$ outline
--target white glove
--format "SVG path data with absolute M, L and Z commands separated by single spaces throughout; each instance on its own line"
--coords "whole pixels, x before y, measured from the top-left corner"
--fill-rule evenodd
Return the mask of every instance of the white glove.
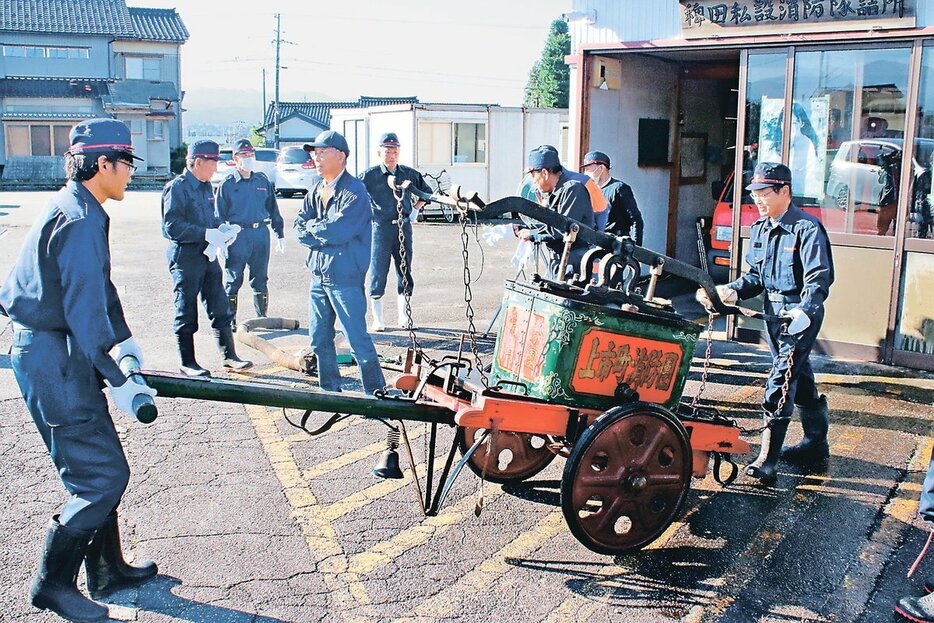
M 205 234 L 205 239 L 208 244 L 213 246 L 218 249 L 226 247 L 227 243 L 228 234 L 218 228 L 219 229 L 206 229 Z
M 286 242 L 284 238 L 277 238 L 276 245 L 276 249 L 279 254 L 284 254 L 286 249 Z
M 529 241 L 519 241 L 516 248 L 513 258 L 511 260 L 512 265 L 517 268 L 524 267 L 533 258 L 534 250 L 534 244 Z
M 116 355 L 114 358 L 118 365 L 125 356 L 133 356 L 138 362 L 141 369 L 144 365 L 144 360 L 141 348 L 135 338 L 131 336 L 125 340 L 116 345 Z
M 133 380 L 128 378 L 124 384 L 114 388 L 106 379 L 105 382 L 110 389 L 114 402 L 119 409 L 131 415 L 135 416 L 132 404 L 136 395 L 141 394 L 146 394 L 152 397 L 157 395 L 156 390 Z
M 224 234 L 226 247 L 233 243 L 237 236 L 243 229 L 238 225 L 225 223 L 219 226 L 218 230 Z
M 310 234 L 313 234 L 315 229 L 316 224 L 312 221 L 307 221 L 305 224 L 305 231 Z
M 724 285 L 716 286 L 718 295 L 722 302 L 727 305 L 735 305 L 738 300 L 738 295 L 736 291 Z M 709 310 L 713 309 L 713 304 L 706 292 L 703 288 L 699 288 L 696 292 L 695 299 Z
M 513 230 L 511 225 L 503 224 L 502 225 L 490 226 L 484 226 L 482 235 L 487 245 L 492 246 L 507 237 L 512 237 Z
M 810 326 L 811 320 L 803 310 L 799 308 L 791 308 L 793 309 L 783 310 L 778 315 L 782 317 L 791 319 L 791 321 L 788 325 L 787 330 L 790 335 L 796 335 L 802 332 Z

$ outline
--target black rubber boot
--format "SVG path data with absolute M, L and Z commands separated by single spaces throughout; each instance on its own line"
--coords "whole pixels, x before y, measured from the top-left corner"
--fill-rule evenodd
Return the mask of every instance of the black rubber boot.
M 763 484 L 770 485 L 774 484 L 777 478 L 777 468 L 783 443 L 789 422 L 787 419 L 775 420 L 766 417 L 765 422 L 768 426 L 762 433 L 760 451 L 758 458 L 747 466 L 745 471 L 747 475 L 757 479 Z
M 85 558 L 88 591 L 94 599 L 100 599 L 120 590 L 142 584 L 156 576 L 158 571 L 156 563 L 146 560 L 139 566 L 130 565 L 124 560 L 119 531 L 117 513 L 113 512 L 98 530 L 87 551 Z
M 197 377 L 210 376 L 210 372 L 206 369 L 200 366 L 195 359 L 193 334 L 185 333 L 176 334 L 181 362 L 180 371 L 187 376 Z
M 255 312 L 257 317 L 262 318 L 267 317 L 268 305 L 268 293 L 263 292 L 261 293 L 254 293 L 253 299 Z
M 827 437 L 829 426 L 829 415 L 826 395 L 822 395 L 816 402 L 809 405 L 800 405 L 796 407 L 799 413 L 804 433 L 804 439 L 799 443 L 782 451 L 782 458 L 790 463 L 804 467 L 811 467 L 826 461 L 830 455 Z
M 215 329 L 214 333 L 218 343 L 223 359 L 223 366 L 230 369 L 239 370 L 248 368 L 253 365 L 251 361 L 240 359 L 237 355 L 234 344 L 234 339 L 230 328 L 224 329 Z
M 918 623 L 934 623 L 934 594 L 929 594 L 919 598 L 913 597 L 902 598 L 896 605 L 894 609 L 896 613 L 909 620 Z
M 51 611 L 67 620 L 79 623 L 90 623 L 108 620 L 108 609 L 86 597 L 78 591 L 76 584 L 77 574 L 95 532 L 74 529 L 59 524 L 57 514 L 51 520 L 46 537 L 44 550 L 39 569 L 31 587 L 30 594 L 31 604 L 37 608 Z
M 238 296 L 229 296 L 228 301 L 232 316 L 231 323 L 231 330 L 235 333 L 237 330 L 237 323 L 236 321 L 238 305 Z

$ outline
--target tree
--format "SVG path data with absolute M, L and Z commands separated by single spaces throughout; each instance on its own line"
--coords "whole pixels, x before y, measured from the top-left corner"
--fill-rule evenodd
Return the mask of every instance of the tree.
M 266 139 L 264 134 L 259 133 L 260 126 L 253 126 L 250 130 L 250 139 L 254 147 L 266 147 Z
M 528 107 L 557 108 L 567 108 L 569 103 L 569 69 L 565 62 L 565 57 L 570 54 L 571 42 L 567 23 L 559 19 L 552 22 L 541 58 L 532 66 L 526 88 L 524 105 Z

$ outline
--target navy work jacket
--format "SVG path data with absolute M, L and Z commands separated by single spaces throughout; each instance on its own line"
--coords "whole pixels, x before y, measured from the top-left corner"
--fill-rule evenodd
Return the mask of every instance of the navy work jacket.
M 200 182 L 189 169 L 166 184 L 162 194 L 162 228 L 164 237 L 179 244 L 199 244 L 206 249 L 205 231 L 219 227 L 220 222 L 215 213 L 215 202 L 210 182 Z
M 230 175 L 220 184 L 216 199 L 216 214 L 220 221 L 243 226 L 251 226 L 256 223 L 268 221 L 279 239 L 284 237 L 284 222 L 281 216 L 276 199 L 274 186 L 262 172 L 254 171 L 249 178 L 244 178 L 237 172 Z
M 392 174 L 383 163 L 366 170 L 360 177 L 366 187 L 371 202 L 373 221 L 377 224 L 389 224 L 398 219 L 397 201 L 387 181 Z M 413 187 L 423 192 L 432 193 L 431 189 L 424 180 L 422 174 L 412 168 L 398 164 L 395 173 L 396 185 L 400 185 L 405 181 L 410 181 Z M 407 219 L 410 215 L 413 208 L 412 193 L 404 192 L 402 216 Z
M 800 298 L 799 307 L 811 317 L 822 311 L 824 302 L 829 293 L 829 289 L 834 280 L 834 269 L 829 239 L 823 226 L 817 218 L 791 204 L 774 226 L 768 217 L 762 217 L 753 224 L 745 258 L 750 271 L 727 286 L 737 291 L 740 300 L 753 297 L 763 292 L 791 297 L 790 303 L 796 297 Z
M 638 245 L 642 246 L 644 224 L 643 219 L 630 186 L 620 180 L 610 177 L 601 190 L 609 205 L 609 211 L 607 223 L 607 232 L 619 236 L 630 236 Z
M 71 180 L 52 199 L 33 224 L 15 265 L 0 290 L 0 305 L 11 320 L 33 331 L 59 332 L 73 336 L 100 375 L 114 386 L 122 385 L 127 379 L 108 352 L 118 343 L 131 337 L 120 301 L 111 279 L 111 266 L 109 244 L 109 217 L 100 204 L 82 184 Z
M 549 195 L 548 207 L 590 228 L 594 228 L 594 219 L 590 195 L 584 184 L 569 178 L 566 174 L 562 173 L 554 189 Z M 543 243 L 560 256 L 564 247 L 564 232 L 547 226 L 543 231 L 531 233 L 531 241 Z M 589 245 L 579 238 L 571 247 L 575 250 Z
M 300 243 L 310 249 L 305 262 L 312 274 L 312 279 L 326 285 L 344 286 L 362 284 L 370 262 L 371 236 L 371 221 L 370 198 L 362 181 L 343 170 L 336 181 L 332 195 L 326 205 L 321 202 L 320 190 L 325 184 L 323 179 L 316 181 L 306 195 L 301 209 L 293 224 L 293 229 Z

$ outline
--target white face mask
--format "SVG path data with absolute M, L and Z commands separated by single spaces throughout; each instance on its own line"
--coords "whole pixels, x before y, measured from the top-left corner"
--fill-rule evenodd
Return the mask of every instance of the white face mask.
M 239 167 L 243 170 L 247 172 L 253 172 L 255 163 L 255 158 L 251 157 L 242 157 L 240 161 Z

